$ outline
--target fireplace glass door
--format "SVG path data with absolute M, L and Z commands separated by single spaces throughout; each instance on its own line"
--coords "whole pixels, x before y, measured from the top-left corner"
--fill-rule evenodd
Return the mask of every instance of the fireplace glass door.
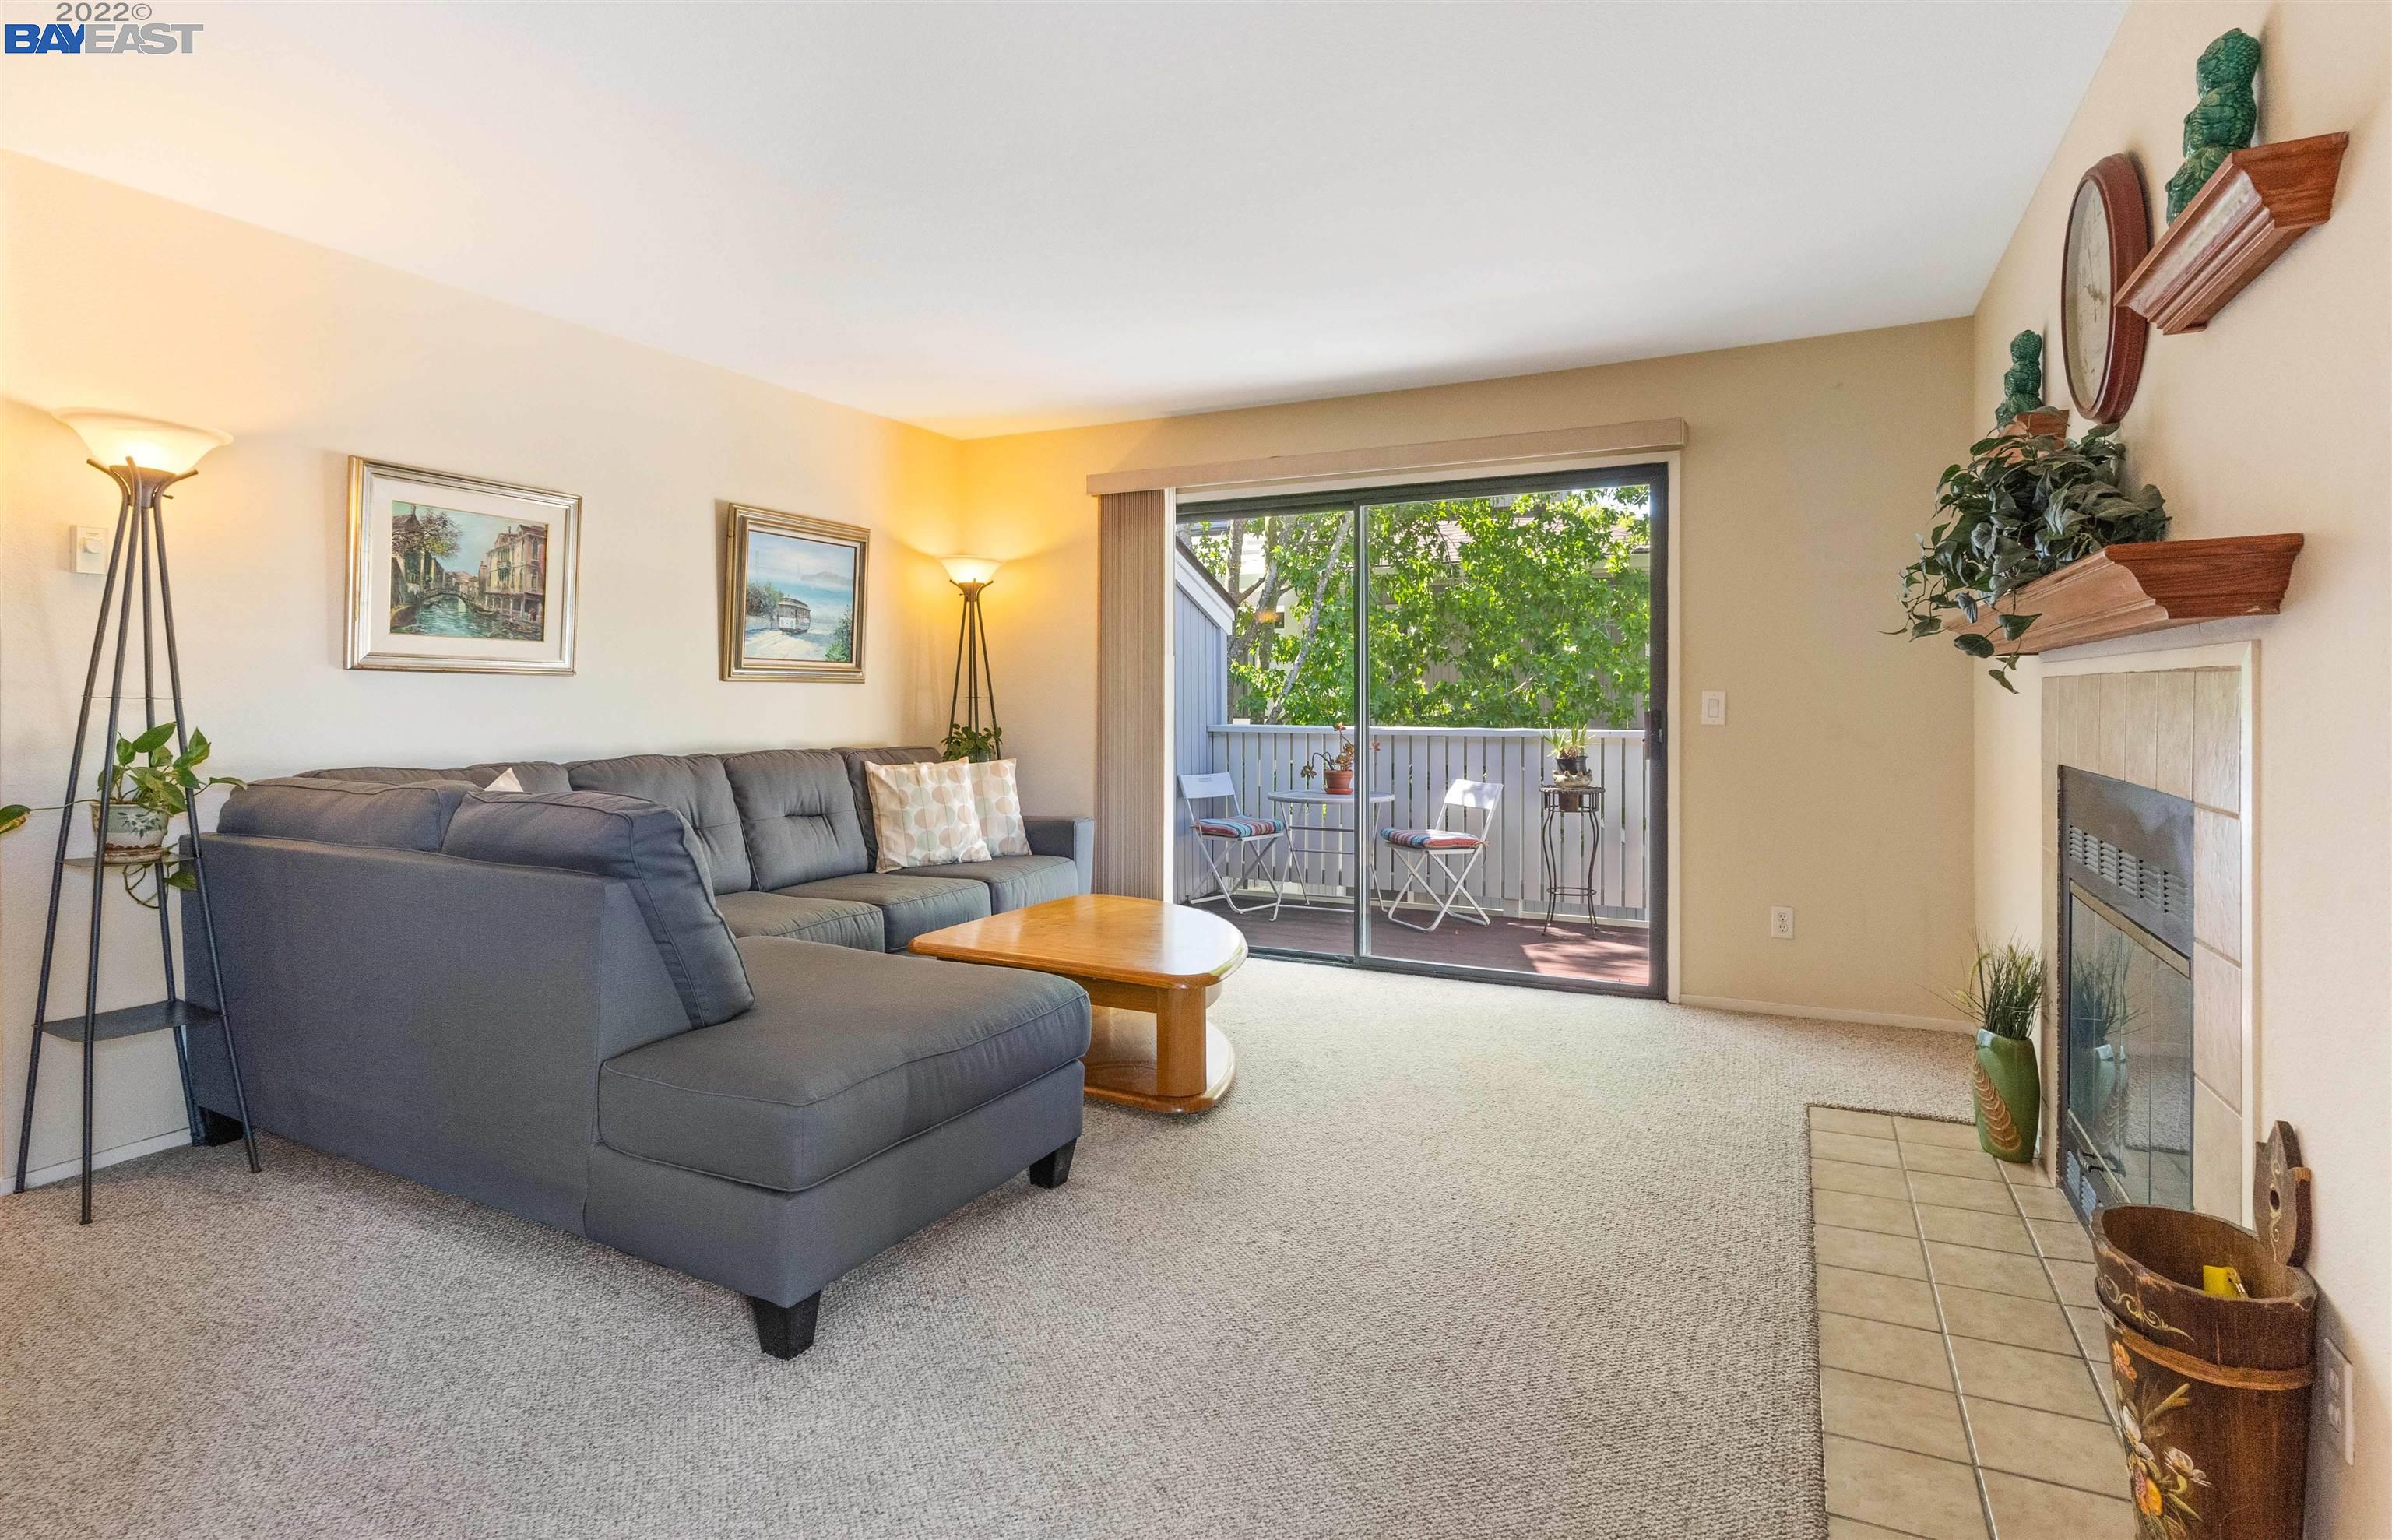
M 2072 883 L 2069 891 L 2066 1002 L 2067 1074 L 2064 1144 L 2069 1167 L 2060 1173 L 2082 1207 L 2130 1202 L 2190 1210 L 2192 1199 L 2192 992 L 2188 961 L 2101 900 Z

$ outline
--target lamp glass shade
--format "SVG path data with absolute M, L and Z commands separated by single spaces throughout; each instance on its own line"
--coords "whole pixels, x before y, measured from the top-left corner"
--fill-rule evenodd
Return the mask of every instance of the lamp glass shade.
M 101 410 L 70 409 L 53 414 L 81 435 L 94 459 L 107 466 L 121 466 L 128 460 L 142 469 L 179 475 L 189 472 L 208 452 L 231 441 L 229 434 L 211 430 Z
M 995 560 L 965 556 L 951 556 L 942 560 L 950 579 L 958 585 L 985 585 L 992 582 L 1001 563 Z

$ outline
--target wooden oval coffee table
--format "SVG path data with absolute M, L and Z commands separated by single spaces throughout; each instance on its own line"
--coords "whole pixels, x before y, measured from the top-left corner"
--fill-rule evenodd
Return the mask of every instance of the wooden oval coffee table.
M 911 952 L 934 958 L 1042 971 L 1071 978 L 1086 990 L 1095 1007 L 1092 1046 L 1084 1059 L 1086 1096 L 1094 1099 L 1161 1112 L 1194 1112 L 1213 1106 L 1226 1094 L 1235 1074 L 1235 1056 L 1228 1038 L 1205 1020 L 1206 1006 L 1246 957 L 1245 940 L 1235 927 L 1215 915 L 1184 906 L 1114 895 L 1084 895 L 1044 903 L 920 935 L 910 942 Z

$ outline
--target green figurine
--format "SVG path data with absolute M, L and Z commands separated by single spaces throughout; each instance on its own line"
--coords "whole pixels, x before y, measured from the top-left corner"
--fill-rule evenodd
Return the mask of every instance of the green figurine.
M 2260 43 L 2237 28 L 2217 37 L 2200 54 L 2195 75 L 2203 94 L 2185 119 L 2182 147 L 2187 158 L 2167 185 L 2169 220 L 2175 220 L 2231 153 L 2253 143 L 2258 120 L 2253 84 L 2260 59 Z
M 2032 330 L 2020 331 L 2008 343 L 2012 366 L 2002 378 L 2007 395 L 1996 410 L 1996 426 L 2006 426 L 2020 415 L 2044 408 L 2042 359 L 2043 339 L 2040 333 Z

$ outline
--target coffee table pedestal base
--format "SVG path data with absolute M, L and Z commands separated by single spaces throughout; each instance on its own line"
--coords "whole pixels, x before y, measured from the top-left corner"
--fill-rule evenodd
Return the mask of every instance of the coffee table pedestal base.
M 1092 1045 L 1083 1060 L 1087 1098 L 1165 1114 L 1194 1112 L 1209 1109 L 1226 1094 L 1235 1075 L 1235 1050 L 1224 1033 L 1202 1019 L 1201 1005 L 1193 1012 L 1153 1012 L 1098 1003 L 1092 1011 Z M 1171 1050 L 1167 1066 L 1157 1047 L 1161 1038 Z M 1173 1022 L 1169 1016 L 1185 1014 L 1194 1019 Z

